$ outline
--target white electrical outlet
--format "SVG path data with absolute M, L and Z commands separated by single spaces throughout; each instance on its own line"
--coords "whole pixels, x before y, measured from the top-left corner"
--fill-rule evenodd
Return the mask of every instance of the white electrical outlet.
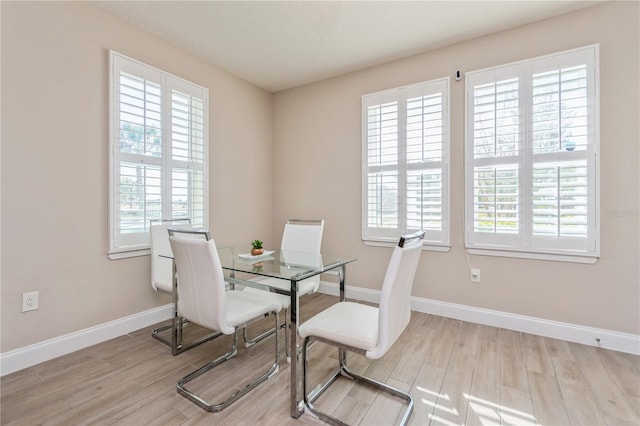
M 480 269 L 476 268 L 472 268 L 471 271 L 471 279 L 470 277 L 471 282 L 478 283 L 482 282 L 481 281 L 481 274 Z
M 22 293 L 22 312 L 32 311 L 38 309 L 38 305 L 39 293 L 37 290 L 32 292 Z

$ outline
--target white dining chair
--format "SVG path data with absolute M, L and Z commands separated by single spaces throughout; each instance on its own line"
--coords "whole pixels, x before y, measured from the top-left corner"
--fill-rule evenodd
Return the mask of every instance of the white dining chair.
M 295 265 L 305 265 L 301 262 L 314 262 L 313 267 L 319 262 L 324 224 L 324 220 L 311 220 L 291 219 L 285 224 L 281 244 L 281 272 L 283 276 L 293 276 L 296 272 Z M 245 291 L 261 294 L 281 304 L 285 314 L 285 323 L 280 326 L 285 329 L 285 342 L 287 360 L 290 361 L 289 346 L 289 334 L 290 318 L 288 314 L 291 299 L 287 294 L 290 290 L 290 282 L 286 280 L 267 277 L 259 277 L 251 280 L 263 286 L 259 289 L 252 287 L 244 287 Z M 318 291 L 321 276 L 317 275 L 298 282 L 298 298 Z M 276 331 L 271 329 L 253 338 L 248 337 L 247 329 L 245 328 L 243 335 L 245 346 L 250 347 Z M 258 292 L 269 292 L 267 294 Z
M 152 287 L 155 291 L 173 294 L 172 272 L 172 254 L 167 231 L 169 227 L 185 229 L 193 229 L 189 218 L 183 219 L 155 219 L 150 221 L 150 226 L 149 230 L 150 234 L 151 264 L 151 283 Z
M 233 335 L 232 345 L 228 352 L 185 376 L 178 382 L 177 389 L 179 393 L 205 410 L 213 412 L 220 411 L 278 372 L 279 349 L 277 336 L 274 337 L 275 356 L 273 362 L 265 372 L 245 386 L 232 392 L 219 402 L 209 402 L 186 387 L 189 382 L 237 355 L 237 330 L 244 327 L 251 322 L 273 314 L 276 328 L 278 324 L 278 312 L 282 309 L 279 304 L 253 294 L 235 290 L 226 290 L 226 282 L 215 243 L 207 231 L 176 229 L 168 228 L 169 239 L 173 253 L 176 271 L 179 278 L 178 295 L 178 314 L 192 322 L 206 328 L 218 331 L 226 335 Z M 206 239 L 184 238 L 194 235 L 204 235 Z
M 313 406 L 313 402 L 338 378 L 342 377 L 366 384 L 401 399 L 407 403 L 400 424 L 406 423 L 413 409 L 413 400 L 410 394 L 368 377 L 354 373 L 347 368 L 346 350 L 351 351 L 375 360 L 383 357 L 400 336 L 410 321 L 411 313 L 411 291 L 420 255 L 425 231 L 421 231 L 401 237 L 398 244 L 394 249 L 382 285 L 379 307 L 375 307 L 353 302 L 338 302 L 314 316 L 299 327 L 299 334 L 304 340 L 302 347 L 303 355 L 303 385 L 304 401 L 308 409 L 323 421 L 338 425 L 346 424 L 343 421 L 318 410 Z M 339 366 L 336 372 L 322 384 L 316 387 L 312 393 L 308 393 L 308 344 L 313 340 L 339 347 Z
M 209 333 L 187 344 L 183 343 L 183 328 L 186 324 L 185 320 L 177 315 L 177 295 L 173 282 L 173 255 L 169 241 L 168 228 L 183 229 L 189 230 L 194 229 L 189 218 L 179 218 L 181 219 L 150 220 L 151 286 L 155 291 L 172 295 L 173 311 L 171 323 L 152 330 L 152 337 L 171 347 L 172 354 L 176 355 L 219 336 L 221 333 Z M 169 338 L 165 337 L 167 330 L 171 330 Z
M 285 225 L 282 238 L 280 249 L 283 253 L 290 253 L 290 256 L 294 256 L 296 252 L 317 254 L 321 254 L 321 248 L 324 225 L 324 220 L 311 220 L 289 219 Z M 318 275 L 299 282 L 299 289 L 298 293 L 299 297 L 309 294 L 315 293 L 319 287 L 320 281 L 320 276 Z M 280 289 L 287 292 L 291 289 L 288 281 L 275 278 L 264 278 L 258 281 L 272 288 Z

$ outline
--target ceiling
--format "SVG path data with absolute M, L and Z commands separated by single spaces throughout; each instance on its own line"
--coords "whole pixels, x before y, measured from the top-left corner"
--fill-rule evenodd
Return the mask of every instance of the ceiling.
M 477 1 L 99 1 L 93 3 L 147 31 L 270 92 L 276 92 L 416 54 L 466 40 L 594 5 L 601 1 Z

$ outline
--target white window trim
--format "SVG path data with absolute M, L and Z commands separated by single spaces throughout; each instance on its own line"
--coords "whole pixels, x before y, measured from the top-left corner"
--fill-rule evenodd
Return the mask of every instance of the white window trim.
M 441 170 L 443 183 L 442 192 L 442 229 L 439 240 L 430 239 L 430 234 L 428 230 L 424 240 L 422 250 L 447 252 L 451 249 L 450 238 L 450 102 L 450 77 L 441 78 L 364 95 L 362 99 L 362 152 L 361 215 L 362 239 L 365 245 L 377 247 L 392 247 L 396 245 L 399 238 L 402 234 L 416 230 L 406 229 L 405 207 L 400 207 L 400 229 L 389 229 L 386 236 L 384 231 L 378 230 L 379 235 L 373 236 L 368 233 L 368 219 L 367 206 L 368 200 L 367 189 L 368 175 L 367 152 L 368 148 L 367 133 L 367 99 L 374 97 L 378 104 L 397 100 L 400 104 L 405 103 L 399 110 L 399 114 L 406 109 L 407 93 L 416 92 L 422 92 L 425 88 L 442 87 L 443 139 Z M 398 162 L 400 174 L 406 174 L 408 168 L 401 151 Z M 399 135 L 406 131 L 404 119 L 399 121 L 398 128 Z M 406 138 L 403 136 L 399 138 L 402 143 L 406 143 Z M 406 195 L 403 195 L 401 203 L 406 204 Z
M 467 73 L 465 77 L 465 111 L 466 115 L 465 124 L 465 244 L 468 254 L 533 259 L 592 264 L 596 262 L 600 256 L 600 166 L 599 162 L 600 138 L 600 129 L 599 98 L 600 94 L 599 79 L 599 46 L 595 44 L 499 66 L 488 68 Z M 593 189 L 593 197 L 589 201 L 591 207 L 589 243 L 593 248 L 586 250 L 576 250 L 569 248 L 545 249 L 544 250 L 498 244 L 488 241 L 484 243 L 470 242 L 473 231 L 473 206 L 474 202 L 473 179 L 474 162 L 473 153 L 473 142 L 471 137 L 473 133 L 472 122 L 468 117 L 472 117 L 473 88 L 470 80 L 474 73 L 483 73 L 489 71 L 495 71 L 496 75 L 504 73 L 504 77 L 514 75 L 508 71 L 514 67 L 531 67 L 534 62 L 553 61 L 554 57 L 575 54 L 579 54 L 593 49 L 592 78 L 593 87 L 587 89 L 593 91 L 594 108 L 593 121 L 589 123 L 593 136 L 593 148 L 587 155 L 587 161 L 591 164 L 590 169 L 589 184 Z M 529 133 L 531 124 L 529 116 L 521 112 L 521 117 L 527 117 L 520 126 L 521 140 L 530 149 Z M 524 185 L 531 189 L 531 180 L 527 175 L 524 179 Z M 529 79 L 534 72 L 530 74 L 516 74 L 519 77 L 525 76 Z M 531 223 L 525 223 L 525 227 L 530 227 Z M 527 205 L 520 206 L 525 209 L 530 207 Z M 518 169 L 522 172 L 522 164 Z M 533 156 L 532 152 L 525 155 Z M 530 82 L 526 81 L 527 88 Z
M 116 227 L 118 220 L 116 216 L 118 211 L 116 198 L 119 184 L 115 180 L 119 175 L 120 159 L 128 155 L 119 152 L 119 118 L 116 113 L 119 108 L 115 101 L 115 95 L 119 79 L 117 62 L 121 61 L 125 62 L 128 69 L 137 69 L 139 74 L 144 75 L 154 74 L 156 79 L 161 82 L 162 90 L 169 94 L 171 89 L 180 89 L 184 94 L 196 90 L 202 94 L 204 113 L 204 129 L 203 136 L 204 140 L 202 169 L 204 176 L 204 227 L 208 228 L 209 206 L 208 188 L 209 182 L 209 120 L 208 89 L 142 62 L 114 51 L 110 49 L 109 54 L 109 246 L 107 254 L 109 258 L 113 260 L 146 255 L 150 254 L 150 245 L 148 232 L 128 244 L 117 244 Z M 163 155 L 159 158 L 147 158 L 142 161 L 160 165 L 164 170 L 181 162 L 176 160 L 171 161 L 170 154 L 171 143 L 168 137 L 163 136 Z M 162 112 L 163 130 L 164 135 L 168 135 L 171 122 L 167 117 L 171 115 L 170 108 L 164 107 Z M 165 205 L 163 212 L 163 219 L 170 215 L 170 208 Z M 161 193 L 165 194 L 168 183 L 163 181 Z M 170 105 L 170 97 L 166 96 L 166 104 Z

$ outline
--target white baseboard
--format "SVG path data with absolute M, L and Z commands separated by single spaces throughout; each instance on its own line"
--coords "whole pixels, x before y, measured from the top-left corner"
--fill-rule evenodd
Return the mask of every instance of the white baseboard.
M 0 354 L 0 377 L 34 365 L 108 340 L 171 318 L 173 310 L 173 303 L 159 307 L 102 324 L 72 333 Z
M 438 301 L 424 298 L 412 297 L 412 309 L 416 311 L 486 325 L 548 337 L 632 354 L 640 356 L 640 336 L 631 334 L 555 321 L 509 313 Z M 373 303 L 379 303 L 380 291 L 350 286 L 345 289 L 346 297 Z M 338 295 L 338 284 L 322 281 L 319 291 L 326 294 Z
M 412 297 L 412 309 L 416 311 L 476 323 L 549 337 L 633 354 L 640 355 L 640 336 L 636 335 L 519 315 L 422 298 Z M 172 303 L 153 309 L 28 346 L 0 354 L 0 377 L 8 374 L 111 339 L 171 318 L 172 312 Z M 379 303 L 379 291 L 356 287 L 348 286 L 345 293 L 348 298 L 374 303 Z M 338 284 L 322 281 L 319 292 L 338 296 Z

